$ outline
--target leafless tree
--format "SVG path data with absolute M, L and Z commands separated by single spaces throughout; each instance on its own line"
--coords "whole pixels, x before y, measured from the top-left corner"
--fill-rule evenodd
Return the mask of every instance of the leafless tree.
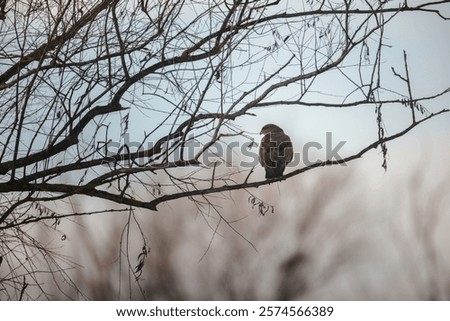
M 449 108 L 429 111 L 425 104 L 449 93 L 449 88 L 439 88 L 429 96 L 415 97 L 406 52 L 401 66 L 389 65 L 389 74 L 404 82 L 404 88 L 390 88 L 384 79 L 383 53 L 390 45 L 383 35 L 391 23 L 401 14 L 429 14 L 438 19 L 448 20 L 444 13 L 449 1 L 432 1 L 413 6 L 393 1 L 313 1 L 285 2 L 278 0 L 191 1 L 173 0 L 107 0 L 92 2 L 77 0 L 12 1 L 4 0 L 0 2 L 0 176 L 0 292 L 9 298 L 22 299 L 32 285 L 47 295 L 39 283 L 34 261 L 41 260 L 46 263 L 48 272 L 66 278 L 64 264 L 73 263 L 33 237 L 35 229 L 47 227 L 51 232 L 67 217 L 124 211 L 133 218 L 135 208 L 157 211 L 159 204 L 182 198 L 192 200 L 203 212 L 212 212 L 225 224 L 232 226 L 214 205 L 214 195 L 240 189 L 249 193 L 251 203 L 263 213 L 271 207 L 251 194 L 253 188 L 293 177 L 318 167 L 337 165 L 357 159 L 370 150 L 380 148 L 386 169 L 387 143 L 404 135 L 420 124 L 448 112 Z M 259 111 L 277 106 L 344 108 L 373 108 L 377 116 L 378 138 L 356 153 L 339 159 L 330 159 L 296 168 L 280 178 L 269 180 L 254 180 L 252 166 L 218 166 L 229 161 L 223 153 L 217 153 L 217 143 L 226 146 L 235 140 L 253 146 L 253 139 L 239 124 L 239 120 L 251 118 Z M 352 87 L 342 101 L 318 100 L 334 90 L 322 90 L 323 96 L 312 96 L 316 81 L 330 72 L 338 72 L 350 80 Z M 411 120 L 408 126 L 388 136 L 385 131 L 382 110 L 390 105 L 403 105 Z M 73 197 L 91 197 L 116 203 L 94 211 L 83 212 L 67 206 Z M 134 273 L 137 278 L 148 251 L 145 241 Z

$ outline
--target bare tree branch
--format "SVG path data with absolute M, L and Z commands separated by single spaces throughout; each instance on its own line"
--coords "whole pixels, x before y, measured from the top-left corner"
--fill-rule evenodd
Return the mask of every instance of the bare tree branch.
M 402 67 L 385 57 L 391 46 L 384 33 L 399 16 L 425 14 L 436 21 L 446 22 L 449 1 L 426 2 L 413 6 L 405 3 L 397 7 L 389 1 L 340 2 L 318 1 L 289 2 L 289 6 L 279 0 L 193 1 L 177 1 L 104 0 L 93 3 L 86 1 L 4 1 L 0 2 L 0 229 L 0 242 L 17 245 L 24 250 L 17 255 L 11 247 L 0 248 L 0 258 L 8 261 L 12 271 L 7 283 L 0 274 L 0 285 L 8 283 L 10 298 L 27 299 L 31 287 L 41 289 L 32 263 L 24 267 L 21 262 L 36 256 L 46 263 L 49 270 L 58 269 L 60 278 L 69 279 L 64 267 L 76 265 L 46 248 L 24 229 L 29 226 L 43 226 L 55 232 L 61 220 L 106 212 L 122 212 L 124 204 L 130 219 L 123 231 L 123 246 L 129 246 L 128 234 L 133 221 L 135 208 L 157 211 L 159 204 L 182 198 L 196 205 L 200 212 L 206 209 L 235 234 L 241 234 L 214 204 L 214 196 L 230 197 L 230 191 L 239 190 L 249 194 L 251 202 L 262 214 L 274 208 L 251 195 L 251 189 L 297 176 L 315 168 L 337 165 L 358 159 L 371 150 L 382 147 L 384 165 L 387 169 L 387 143 L 400 138 L 417 126 L 449 111 L 437 103 L 450 92 L 449 84 L 437 84 L 433 92 L 422 95 L 418 89 L 411 55 L 404 50 Z M 260 113 L 283 108 L 288 106 L 303 108 L 325 107 L 338 110 L 375 109 L 378 138 L 358 152 L 340 159 L 332 159 L 296 168 L 281 178 L 265 181 L 253 181 L 253 174 L 258 171 L 256 154 L 249 149 L 255 145 L 255 131 L 245 126 L 261 122 Z M 412 120 L 406 127 L 389 136 L 385 123 L 385 108 L 400 106 Z M 149 252 L 144 236 L 138 262 L 134 265 L 128 257 L 129 274 L 138 281 L 144 259 Z M 92 200 L 92 210 L 75 208 L 71 201 L 77 197 Z M 245 167 L 228 158 L 240 159 L 247 150 L 255 162 Z M 336 88 L 323 87 L 318 82 L 333 78 Z M 393 86 L 389 77 L 400 79 L 404 88 Z M 289 119 L 290 113 L 280 111 Z M 113 209 L 113 202 L 121 209 Z M 64 208 L 57 214 L 55 208 Z

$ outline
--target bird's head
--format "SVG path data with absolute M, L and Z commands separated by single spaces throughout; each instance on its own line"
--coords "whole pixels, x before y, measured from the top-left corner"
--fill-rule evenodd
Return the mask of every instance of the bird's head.
M 283 132 L 283 130 L 281 128 L 274 124 L 267 124 L 263 126 L 261 130 L 260 135 L 267 135 L 265 134 L 269 133 Z

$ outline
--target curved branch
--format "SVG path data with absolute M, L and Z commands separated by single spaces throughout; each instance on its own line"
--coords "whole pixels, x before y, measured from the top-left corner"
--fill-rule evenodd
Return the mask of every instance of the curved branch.
M 104 10 L 108 8 L 111 3 L 118 0 L 110 1 L 112 0 L 103 0 L 102 2 L 93 8 L 79 19 L 69 30 L 61 35 L 57 36 L 50 40 L 36 49 L 31 53 L 25 56 L 7 70 L 2 74 L 0 76 L 0 86 L 5 83 L 19 71 L 34 61 L 41 59 L 44 54 L 56 48 L 72 38 L 78 31 L 89 23 L 95 20 L 99 13 Z
M 253 182 L 245 182 L 241 184 L 231 185 L 225 185 L 213 188 L 195 190 L 167 195 L 157 198 L 147 203 L 145 207 L 153 210 L 157 210 L 157 205 L 164 202 L 181 198 L 202 195 L 218 193 L 222 192 L 248 188 L 256 188 L 260 186 L 267 185 L 276 182 L 285 180 L 316 168 L 335 165 L 344 164 L 348 162 L 362 157 L 366 153 L 372 149 L 376 149 L 380 145 L 398 138 L 406 134 L 420 124 L 432 118 L 445 113 L 450 112 L 450 109 L 445 109 L 432 114 L 412 124 L 408 127 L 398 133 L 377 141 L 367 146 L 357 153 L 342 159 L 336 160 L 330 160 L 318 162 L 313 164 L 293 171 L 281 177 L 268 180 Z
M 125 109 L 120 104 L 112 103 L 105 106 L 98 106 L 88 111 L 81 119 L 78 123 L 63 140 L 47 148 L 33 154 L 14 160 L 5 162 L 0 164 L 0 175 L 3 175 L 14 168 L 18 168 L 33 164 L 48 158 L 66 150 L 71 146 L 78 143 L 78 137 L 85 127 L 89 123 L 97 116 L 107 114 Z

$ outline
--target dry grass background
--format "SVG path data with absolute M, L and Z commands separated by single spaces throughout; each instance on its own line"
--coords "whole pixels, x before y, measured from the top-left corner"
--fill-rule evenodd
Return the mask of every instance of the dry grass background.
M 247 194 L 241 191 L 223 197 L 219 195 L 214 203 L 220 208 L 222 220 L 213 209 L 200 213 L 193 202 L 181 200 L 162 205 L 158 212 L 136 212 L 136 222 L 130 224 L 130 241 L 119 243 L 129 216 L 125 215 L 110 215 L 84 218 L 61 226 L 67 236 L 62 250 L 81 266 L 69 272 L 84 296 L 62 285 L 63 292 L 74 299 L 113 300 L 121 299 L 178 300 L 409 300 L 450 300 L 450 258 L 448 253 L 450 218 L 450 180 L 448 136 L 437 139 L 418 140 L 413 137 L 406 138 L 401 145 L 391 145 L 387 173 L 381 169 L 381 157 L 376 151 L 346 167 L 321 168 L 281 183 L 253 190 L 254 195 L 274 206 L 274 212 L 261 216 L 249 202 Z M 126 267 L 128 263 L 135 267 L 142 247 L 142 239 L 137 223 L 140 227 L 150 248 L 138 285 Z M 77 205 L 86 210 L 92 205 L 85 200 Z M 127 247 L 129 251 L 129 263 L 125 254 Z M 61 295 L 53 299 L 67 299 Z

